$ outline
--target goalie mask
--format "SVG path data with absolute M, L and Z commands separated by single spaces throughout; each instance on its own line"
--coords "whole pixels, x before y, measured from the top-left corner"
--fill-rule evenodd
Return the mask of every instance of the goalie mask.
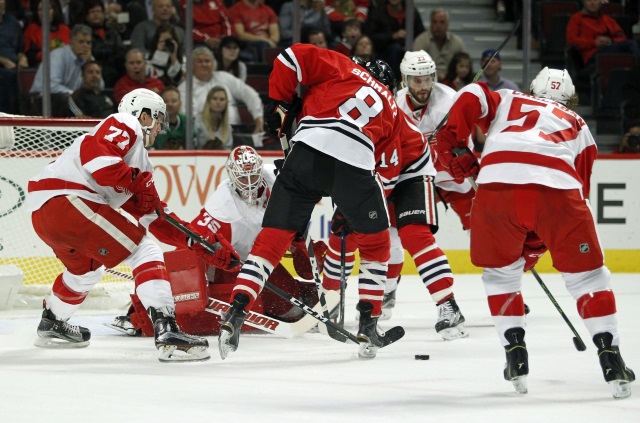
M 400 65 L 403 85 L 408 88 L 408 93 L 412 100 L 421 105 L 425 105 L 428 101 L 433 86 L 437 81 L 436 65 L 429 54 L 423 50 L 406 52 Z
M 390 66 L 385 61 L 378 59 L 374 61 L 364 61 L 353 55 L 352 61 L 366 69 L 368 73 L 378 81 L 387 86 L 391 93 L 395 95 L 396 85 L 395 76 Z
M 227 160 L 226 167 L 228 175 L 236 190 L 243 200 L 248 204 L 257 205 L 262 192 L 261 188 L 265 188 L 265 183 L 262 172 L 263 162 L 261 156 L 251 146 L 240 146 L 233 149 Z
M 140 88 L 131 91 L 124 96 L 120 102 L 118 108 L 118 112 L 132 115 L 139 118 L 143 111 L 146 111 L 152 119 L 151 125 L 142 127 L 147 137 L 146 143 L 149 143 L 149 134 L 160 118 L 161 128 L 164 130 L 168 129 L 168 120 L 166 110 L 166 105 L 161 96 L 148 89 Z
M 531 82 L 530 89 L 531 96 L 550 99 L 567 106 L 568 102 L 575 96 L 575 88 L 572 82 L 571 78 L 566 70 L 552 69 L 546 67 L 538 73 L 535 79 Z

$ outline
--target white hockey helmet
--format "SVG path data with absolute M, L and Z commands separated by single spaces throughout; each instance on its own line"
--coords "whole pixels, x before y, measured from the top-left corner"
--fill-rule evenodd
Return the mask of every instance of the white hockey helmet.
M 530 88 L 531 95 L 542 98 L 547 98 L 566 105 L 569 100 L 575 95 L 575 89 L 570 76 L 566 70 L 552 69 L 546 67 L 542 69 L 531 83 Z
M 433 75 L 436 79 L 436 64 L 428 53 L 423 50 L 416 51 L 410 51 L 406 52 L 400 64 L 400 68 L 403 78 L 408 75 L 417 76 L 424 76 Z
M 249 204 L 259 204 L 260 189 L 266 185 L 262 174 L 263 162 L 261 157 L 254 148 L 247 146 L 238 146 L 231 151 L 226 163 L 226 168 L 228 175 L 236 190 L 243 200 Z
M 134 115 L 138 118 L 145 109 L 153 120 L 150 126 L 142 127 L 148 136 L 149 132 L 155 125 L 157 120 L 162 116 L 162 129 L 168 129 L 168 119 L 166 111 L 166 105 L 162 97 L 149 89 L 140 88 L 131 91 L 124 96 L 121 100 L 118 107 L 118 112 Z

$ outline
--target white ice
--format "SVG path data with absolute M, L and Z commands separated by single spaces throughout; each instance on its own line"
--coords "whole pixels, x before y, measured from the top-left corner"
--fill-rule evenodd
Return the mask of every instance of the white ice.
M 559 275 L 545 274 L 541 276 L 587 345 L 587 352 L 577 352 L 572 341 L 572 333 L 532 276 L 525 274 L 524 297 L 530 308 L 526 338 L 530 359 L 529 394 L 517 395 L 511 384 L 501 378 L 505 355 L 493 328 L 479 274 L 458 276 L 454 287 L 457 300 L 466 318 L 470 337 L 445 343 L 434 331 L 436 309 L 417 277 L 403 277 L 398 293 L 398 300 L 393 318 L 382 326 L 401 325 L 406 329 L 406 338 L 380 351 L 374 360 L 358 360 L 356 345 L 339 343 L 319 334 L 308 334 L 300 339 L 287 340 L 268 335 L 242 336 L 239 349 L 224 361 L 218 357 L 216 337 L 209 337 L 212 359 L 202 363 L 159 363 L 152 339 L 131 339 L 101 325 L 123 310 L 114 310 L 112 314 L 81 312 L 71 322 L 89 327 L 93 334 L 89 348 L 70 350 L 49 350 L 33 347 L 39 311 L 0 314 L 0 422 L 228 422 L 232 421 L 281 422 L 297 420 L 313 422 L 527 422 L 640 422 L 640 387 L 629 399 L 614 401 L 608 385 L 604 382 L 594 346 Z M 629 366 L 640 371 L 640 275 L 612 275 L 617 301 L 622 355 Z M 347 295 L 348 328 L 355 331 L 355 283 L 352 279 Z M 414 354 L 429 354 L 429 361 L 414 361 Z

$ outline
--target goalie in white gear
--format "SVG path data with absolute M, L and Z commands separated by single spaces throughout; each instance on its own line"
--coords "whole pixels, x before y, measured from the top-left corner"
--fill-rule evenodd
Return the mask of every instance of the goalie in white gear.
M 501 343 L 505 349 L 506 365 L 503 374 L 519 393 L 527 393 L 528 355 L 525 340 L 525 312 L 522 291 L 522 275 L 527 259 L 521 255 L 527 238 L 533 231 L 551 253 L 554 268 L 561 273 L 568 291 L 576 302 L 577 309 L 596 346 L 604 380 L 610 384 L 614 398 L 625 398 L 632 394 L 630 385 L 636 378 L 621 357 L 616 302 L 593 217 L 588 202 L 593 164 L 597 156 L 596 144 L 584 120 L 567 107 L 576 101 L 573 84 L 566 70 L 543 68 L 531 84 L 531 95 L 505 89 L 493 91 L 484 83 L 470 84 L 459 91 L 447 123 L 438 135 L 443 165 L 466 178 L 477 173 L 478 187 L 473 206 L 470 252 L 472 264 L 484 269 L 482 277 L 491 314 Z M 479 125 L 487 134 L 480 168 L 473 157 L 453 155 L 454 149 L 463 145 L 475 125 Z
M 161 249 L 146 233 L 151 232 L 162 242 L 178 247 L 187 247 L 185 236 L 156 214 L 156 210 L 170 213 L 159 197 L 153 181 L 153 167 L 144 146 L 152 146 L 166 116 L 166 107 L 161 97 L 148 89 L 136 89 L 125 95 L 120 103 L 119 112 L 104 119 L 90 132 L 79 137 L 55 160 L 28 182 L 28 202 L 35 231 L 53 250 L 66 268 L 55 280 L 51 291 L 44 303 L 42 319 L 38 327 L 36 346 L 65 348 L 82 347 L 89 345 L 90 330 L 66 323 L 80 306 L 93 286 L 100 281 L 105 267 L 111 268 L 121 263 L 130 264 L 135 280 L 136 292 L 155 326 L 155 342 L 161 361 L 189 360 L 205 360 L 209 358 L 206 339 L 187 335 L 181 332 L 175 321 L 174 303 Z M 224 267 L 229 265 L 232 251 L 221 247 L 214 255 L 194 245 L 196 253 L 212 264 Z M 140 225 L 134 225 L 118 211 L 120 207 L 139 220 Z
M 227 179 L 222 181 L 215 191 L 209 195 L 200 214 L 192 220 L 191 225 L 197 228 L 199 233 L 221 234 L 230 242 L 242 261 L 246 260 L 260 230 L 266 207 L 275 179 L 275 166 L 270 164 L 264 165 L 262 158 L 255 149 L 249 146 L 239 146 L 232 150 L 226 162 Z M 276 266 L 268 281 L 311 307 L 318 301 L 317 290 L 313 278 L 308 254 L 304 240 L 296 240 L 290 247 L 295 270 L 304 281 L 295 278 L 281 265 Z M 171 286 L 174 296 L 184 293 L 199 292 L 203 283 L 209 296 L 225 301 L 240 270 L 226 271 L 219 269 L 207 269 L 206 278 L 199 280 L 194 279 L 189 287 L 185 284 Z M 207 335 L 217 335 L 219 331 L 219 321 L 210 313 L 194 308 L 188 310 L 181 308 L 177 317 L 186 332 Z M 151 324 L 135 296 L 132 296 L 133 304 L 127 316 L 118 316 L 113 323 L 107 326 L 133 336 L 138 335 L 150 336 Z M 286 322 L 298 321 L 304 314 L 301 310 L 267 290 L 261 293 L 259 298 L 262 309 L 257 311 Z M 322 271 L 326 246 L 322 241 L 314 243 L 314 251 L 317 258 L 319 270 Z

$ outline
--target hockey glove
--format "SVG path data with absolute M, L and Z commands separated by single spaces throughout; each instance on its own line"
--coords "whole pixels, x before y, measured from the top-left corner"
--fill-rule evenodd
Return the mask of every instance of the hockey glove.
M 152 172 L 144 172 L 138 173 L 134 173 L 134 178 L 128 188 L 128 189 L 133 195 L 134 202 L 136 207 L 141 213 L 146 214 L 153 213 L 157 207 L 161 205 L 161 202 L 154 184 Z
M 540 238 L 534 233 L 528 233 L 523 246 L 523 256 L 525 260 L 524 272 L 529 271 L 534 268 L 537 263 L 539 259 L 547 250 L 547 248 Z
M 231 245 L 222 235 L 207 231 L 200 230 L 197 226 L 188 223 L 187 228 L 199 235 L 207 242 L 212 245 L 219 244 L 214 254 L 202 245 L 189 237 L 187 239 L 187 246 L 195 252 L 197 256 L 201 258 L 210 266 L 230 271 L 235 270 L 240 266 L 240 262 L 238 254 Z
M 345 236 L 353 232 L 349 229 L 347 220 L 341 212 L 337 209 L 336 209 L 332 218 L 331 232 L 339 236 L 343 235 L 342 234 L 342 230 L 345 229 Z
M 294 268 L 297 274 L 302 278 L 306 280 L 312 280 L 314 277 L 310 262 L 306 241 L 303 237 L 297 237 L 292 243 L 289 249 L 292 255 Z M 319 274 L 322 273 L 324 265 L 324 258 L 328 249 L 327 245 L 322 241 L 313 242 L 313 249 Z
M 291 127 L 295 119 L 302 109 L 302 103 L 299 97 L 295 95 L 291 103 L 270 99 L 266 109 L 266 122 L 269 133 L 281 139 Z
M 449 163 L 449 172 L 453 177 L 455 182 L 459 183 L 463 182 L 465 178 L 472 177 L 472 178 L 476 177 L 478 173 L 480 168 L 475 156 L 468 154 L 464 154 L 464 155 L 453 157 Z

